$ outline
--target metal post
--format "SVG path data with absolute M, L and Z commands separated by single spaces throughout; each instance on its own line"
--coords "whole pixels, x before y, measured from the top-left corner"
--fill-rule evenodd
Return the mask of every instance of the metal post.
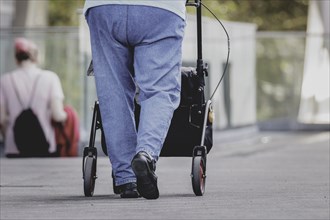
M 201 0 L 196 0 L 196 7 L 197 14 L 196 12 L 197 20 L 197 56 L 198 54 L 197 61 L 197 72 L 199 76 L 202 76 L 203 74 L 203 67 L 202 50 L 202 13 Z
M 201 108 L 205 101 L 204 92 L 205 81 L 204 78 L 204 65 L 202 57 L 202 9 L 201 0 L 195 0 L 196 4 L 197 27 L 197 74 L 199 78 L 199 87 L 198 92 L 200 97 L 199 101 L 200 99 L 199 107 Z

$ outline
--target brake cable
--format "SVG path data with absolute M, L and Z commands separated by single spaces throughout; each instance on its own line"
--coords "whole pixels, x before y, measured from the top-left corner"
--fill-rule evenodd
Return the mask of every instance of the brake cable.
M 230 38 L 228 33 L 224 25 L 223 24 L 213 12 L 204 4 L 200 1 L 200 3 L 204 8 L 208 10 L 219 23 L 222 27 L 227 37 L 227 43 L 228 51 L 226 61 L 225 67 L 222 74 L 220 79 L 215 89 L 210 97 L 210 100 L 212 100 L 222 81 L 227 72 L 228 64 L 229 64 L 230 46 Z

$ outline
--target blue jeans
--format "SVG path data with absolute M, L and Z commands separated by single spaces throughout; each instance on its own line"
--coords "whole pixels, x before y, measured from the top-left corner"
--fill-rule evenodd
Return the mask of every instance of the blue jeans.
M 174 110 L 178 107 L 180 100 L 181 78 L 180 69 L 181 65 L 182 43 L 184 33 L 185 21 L 174 13 L 156 7 L 125 5 L 107 5 L 92 8 L 88 11 L 86 16 L 90 29 L 92 52 L 97 93 L 108 152 L 115 178 L 116 186 L 136 181 L 135 175 L 131 168 L 131 160 L 138 151 L 145 151 L 157 160 L 168 131 Z M 139 89 L 139 101 L 141 105 L 140 123 L 137 132 L 134 115 L 134 98 L 138 87 Z

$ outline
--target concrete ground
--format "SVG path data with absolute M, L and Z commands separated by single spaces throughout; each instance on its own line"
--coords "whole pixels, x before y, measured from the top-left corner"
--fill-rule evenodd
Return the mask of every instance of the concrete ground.
M 132 219 L 330 219 L 329 208 L 329 132 L 275 133 L 256 133 L 249 135 L 240 135 L 230 138 L 220 132 L 216 132 L 214 140 L 216 144 L 208 156 L 207 167 L 206 193 L 201 197 L 196 197 L 193 193 L 190 180 L 191 158 L 161 158 L 157 167 L 157 172 L 159 179 L 160 199 L 151 201 L 142 198 L 136 199 L 122 199 L 112 193 L 111 171 L 107 157 L 99 157 L 97 168 L 98 175 L 94 197 L 88 198 L 83 196 L 82 163 L 82 158 L 28 159 L 11 159 L 1 158 L 0 195 L 1 202 L 0 219 Z

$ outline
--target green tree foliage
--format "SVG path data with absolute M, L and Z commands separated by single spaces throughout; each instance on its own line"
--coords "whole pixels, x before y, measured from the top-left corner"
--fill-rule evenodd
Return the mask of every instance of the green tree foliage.
M 84 3 L 84 0 L 48 0 L 49 2 L 49 17 L 48 22 L 50 26 L 74 26 L 78 25 L 78 16 L 77 9 L 82 8 Z
M 219 18 L 232 21 L 249 22 L 257 24 L 259 30 L 275 31 L 282 30 L 306 30 L 308 5 L 309 0 L 203 0 L 203 3 L 211 9 Z M 84 0 L 49 0 L 49 26 L 72 26 L 78 24 L 77 13 L 76 9 L 83 8 Z M 188 12 L 193 13 L 194 11 L 193 7 L 188 7 Z M 204 15 L 210 15 L 205 10 Z M 192 3 L 194 0 L 190 0 Z
M 308 0 L 203 0 L 203 3 L 211 9 L 219 18 L 231 21 L 235 21 L 256 23 L 258 26 L 258 30 L 274 31 L 293 30 L 306 30 L 308 6 Z M 193 8 L 188 8 L 189 12 L 193 12 Z M 210 15 L 205 11 L 204 15 Z

